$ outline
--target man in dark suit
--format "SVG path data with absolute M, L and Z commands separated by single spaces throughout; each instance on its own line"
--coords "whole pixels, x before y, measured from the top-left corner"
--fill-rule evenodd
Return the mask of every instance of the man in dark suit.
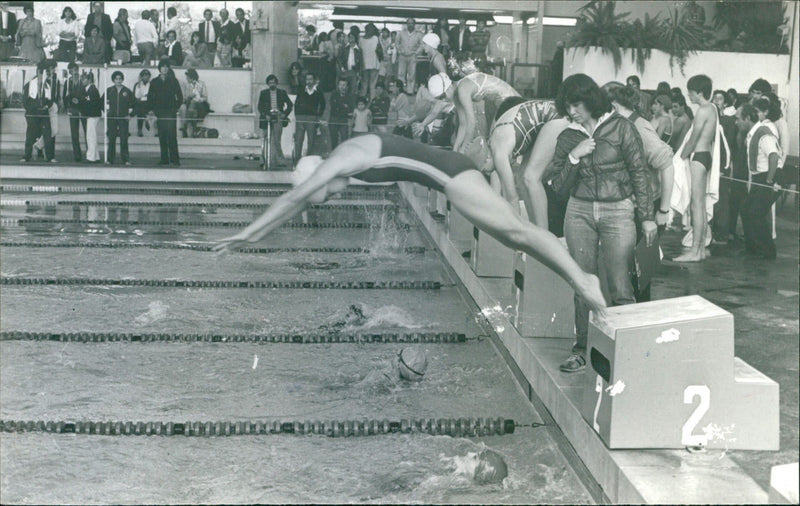
M 456 53 L 468 50 L 470 46 L 469 42 L 470 32 L 466 24 L 466 19 L 462 17 L 458 19 L 459 23 L 449 31 L 449 45 L 452 53 Z
M 8 10 L 8 2 L 0 2 L 0 13 L 2 17 L 0 20 L 0 61 L 7 61 L 11 55 L 14 47 L 14 40 L 17 29 L 16 15 Z
M 205 21 L 199 23 L 198 31 L 200 36 L 200 42 L 204 42 L 207 46 L 206 61 L 206 65 L 213 68 L 218 38 L 221 33 L 220 23 L 216 21 L 212 21 L 213 14 L 210 8 L 204 11 L 204 17 Z
M 220 36 L 225 35 L 229 38 L 227 39 L 232 42 L 240 31 L 239 25 L 238 25 L 229 19 L 229 15 L 228 10 L 224 8 L 219 11 Z
M 42 135 L 44 139 L 46 156 L 48 161 L 55 161 L 54 154 L 54 147 L 49 113 L 49 109 L 53 102 L 49 78 L 55 66 L 55 62 L 51 60 L 42 60 L 37 66 L 37 74 L 33 79 L 24 85 L 23 92 L 23 102 L 27 124 L 23 162 L 27 162 L 31 160 L 34 142 Z
M 104 13 L 104 6 L 103 2 L 98 1 L 92 3 L 93 12 L 87 17 L 84 29 L 84 37 L 89 38 L 91 34 L 91 29 L 94 25 L 98 27 L 106 45 L 105 52 L 105 63 L 109 62 L 111 58 L 111 41 L 113 37 L 113 25 L 110 16 Z
M 243 45 L 247 46 L 251 41 L 250 23 L 249 20 L 245 19 L 245 11 L 241 8 L 237 8 L 235 12 L 236 18 L 235 24 L 238 25 L 240 31 L 242 35 Z
M 278 88 L 278 77 L 272 74 L 265 79 L 268 87 L 260 92 L 257 107 L 259 114 L 259 126 L 264 132 L 265 142 L 269 142 L 270 150 L 269 160 L 265 160 L 265 168 L 273 168 L 277 165 L 282 165 L 284 157 L 281 148 L 281 142 L 282 128 L 288 124 L 288 116 L 293 109 L 293 105 L 286 91 Z
M 80 106 L 82 102 L 85 91 L 80 81 L 79 68 L 75 61 L 68 64 L 69 77 L 64 84 L 62 102 L 66 108 L 69 116 L 70 130 L 71 139 L 72 143 L 73 155 L 76 162 L 80 162 L 82 158 L 80 139 L 80 128 L 82 124 L 85 133 L 87 125 L 86 119 L 81 117 L 81 113 Z

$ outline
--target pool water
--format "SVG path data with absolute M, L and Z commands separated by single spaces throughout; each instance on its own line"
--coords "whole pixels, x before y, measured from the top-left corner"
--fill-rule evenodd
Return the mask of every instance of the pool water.
M 253 220 L 273 198 L 136 195 L 100 191 L 96 193 L 3 193 L 0 274 L 3 278 L 83 278 L 169 280 L 438 281 L 440 289 L 243 289 L 142 286 L 0 285 L 0 330 L 7 336 L 12 332 L 310 334 L 334 327 L 345 332 L 456 332 L 467 334 L 466 343 L 350 343 L 309 344 L 225 342 L 127 342 L 77 343 L 0 340 L 0 416 L 3 420 L 114 421 L 326 421 L 434 418 L 508 418 L 525 425 L 541 421 L 486 334 L 473 302 L 465 299 L 402 200 L 387 200 L 386 192 L 311 210 L 297 221 L 308 224 L 366 224 L 366 228 L 282 228 L 257 245 L 277 249 L 273 252 L 217 254 L 187 247 L 205 247 L 237 230 L 218 223 Z M 591 500 L 546 427 L 518 427 L 514 434 L 467 438 L 400 433 L 366 437 L 329 438 L 317 435 L 273 435 L 218 437 L 110 436 L 28 433 L 0 433 L 0 503 L 52 503 L 587 503 Z M 502 484 L 476 485 L 467 471 L 467 456 L 486 448 L 498 451 L 508 463 L 509 475 Z M 411 383 L 393 377 L 392 362 L 401 349 L 412 346 L 424 351 L 429 361 L 424 381 Z M 292 248 L 364 248 L 358 253 L 296 251 Z M 353 304 L 363 311 L 363 318 L 352 319 Z

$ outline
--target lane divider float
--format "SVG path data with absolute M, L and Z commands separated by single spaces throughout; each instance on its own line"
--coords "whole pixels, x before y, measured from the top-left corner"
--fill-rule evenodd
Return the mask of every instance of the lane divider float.
M 195 222 L 189 221 L 185 222 L 181 221 L 169 222 L 144 220 L 114 221 L 49 218 L 26 218 L 22 219 L 10 218 L 2 218 L 2 226 L 13 227 L 41 224 L 49 224 L 53 225 L 64 224 L 76 224 L 84 226 L 166 226 L 200 228 L 242 228 L 248 226 L 252 222 L 246 221 Z M 280 228 L 325 229 L 377 229 L 382 228 L 381 224 L 363 223 L 333 222 L 312 222 L 308 223 L 298 222 L 283 223 Z M 411 224 L 398 224 L 393 226 L 400 230 L 407 231 L 411 229 Z
M 185 244 L 157 243 L 152 244 L 146 243 L 129 243 L 117 242 L 101 243 L 79 242 L 56 243 L 20 241 L 0 241 L 0 247 L 58 248 L 137 248 L 186 250 L 208 252 L 213 251 L 213 245 Z M 239 247 L 235 251 L 241 253 L 264 254 L 273 253 L 371 253 L 369 248 L 308 247 L 281 248 Z M 427 249 L 423 246 L 403 247 L 403 252 L 407 254 L 424 254 Z
M 0 285 L 38 285 L 105 286 L 136 286 L 186 288 L 228 288 L 251 289 L 395 289 L 418 290 L 439 290 L 442 286 L 441 281 L 415 280 L 381 281 L 341 281 L 319 280 L 245 280 L 241 281 L 191 280 L 114 279 L 94 278 L 39 278 L 17 277 L 1 277 Z
M 105 342 L 138 342 L 142 343 L 165 342 L 255 343 L 278 343 L 301 344 L 334 343 L 380 343 L 384 344 L 399 343 L 430 343 L 453 344 L 464 343 L 478 338 L 467 338 L 464 333 L 444 332 L 410 333 L 349 333 L 331 332 L 304 334 L 196 334 L 162 333 L 123 333 L 89 332 L 63 333 L 41 332 L 3 331 L 0 335 L 0 341 L 22 341 L 94 343 Z

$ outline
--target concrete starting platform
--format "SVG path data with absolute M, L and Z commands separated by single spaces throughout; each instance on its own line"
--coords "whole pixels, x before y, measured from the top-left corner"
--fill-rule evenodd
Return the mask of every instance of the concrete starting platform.
M 572 339 L 522 336 L 513 323 L 514 296 L 509 287 L 509 279 L 478 277 L 449 237 L 445 222 L 433 218 L 428 209 L 428 199 L 414 193 L 413 184 L 400 184 L 402 193 L 415 211 L 457 276 L 480 308 L 510 356 L 513 369 L 518 368 L 520 382 L 532 400 L 541 400 L 602 491 L 605 500 L 615 503 L 753 504 L 770 502 L 768 493 L 731 455 L 727 449 L 711 449 L 695 452 L 684 449 L 655 449 L 649 450 L 611 449 L 583 415 L 585 382 L 589 369 L 585 373 L 563 374 L 557 367 L 570 354 Z

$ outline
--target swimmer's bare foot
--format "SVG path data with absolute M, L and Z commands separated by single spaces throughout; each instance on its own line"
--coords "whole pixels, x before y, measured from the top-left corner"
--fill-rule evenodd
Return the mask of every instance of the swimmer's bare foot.
M 577 290 L 579 294 L 589 306 L 591 310 L 597 317 L 604 318 L 606 315 L 606 309 L 607 305 L 601 289 L 599 278 L 597 276 L 590 274 L 586 274 L 584 281 L 578 285 Z
M 691 250 L 687 252 L 672 259 L 675 262 L 699 262 L 701 261 L 706 257 L 702 251 L 693 251 Z

